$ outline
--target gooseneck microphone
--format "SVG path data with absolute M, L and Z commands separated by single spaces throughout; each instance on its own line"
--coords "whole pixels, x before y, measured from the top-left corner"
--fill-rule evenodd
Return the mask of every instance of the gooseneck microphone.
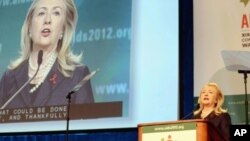
M 71 94 L 75 93 L 76 92 L 82 87 L 84 86 L 86 82 L 90 80 L 96 73 L 96 72 L 100 70 L 98 69 L 94 71 L 85 76 L 74 88 L 70 91 L 66 97 L 67 98 L 69 98 Z
M 38 64 L 38 68 L 36 73 L 37 73 L 40 67 L 40 66 L 42 63 L 43 51 L 41 49 L 38 53 L 38 58 L 37 62 Z
M 194 111 L 198 110 L 200 107 L 200 106 L 201 105 L 197 104 L 194 110 L 189 113 L 180 119 L 181 120 L 186 120 L 188 118 L 193 118 L 193 115 Z
M 21 91 L 23 90 L 25 86 L 26 86 L 34 79 L 38 72 L 40 68 L 40 66 L 42 63 L 43 52 L 41 49 L 38 53 L 38 60 L 37 58 L 38 67 L 35 73 L 32 77 L 33 78 L 31 78 L 25 83 L 23 83 L 25 84 L 21 86 L 23 87 L 21 87 L 8 99 L 0 109 L 3 109 L 16 97 L 20 92 Z
M 85 76 L 78 84 L 74 86 L 72 90 L 70 91 L 66 97 L 68 99 L 67 108 L 67 116 L 66 121 L 67 119 L 66 128 L 66 139 L 64 140 L 68 141 L 69 126 L 70 114 L 69 116 L 70 112 L 71 99 L 71 95 L 78 91 L 81 87 L 82 87 L 95 75 L 98 70 L 99 72 L 99 69 L 98 69 L 94 71 Z

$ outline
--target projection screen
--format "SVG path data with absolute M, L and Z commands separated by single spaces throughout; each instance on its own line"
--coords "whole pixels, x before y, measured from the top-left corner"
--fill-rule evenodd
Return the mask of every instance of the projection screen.
M 137 127 L 139 123 L 177 120 L 178 116 L 178 29 L 178 1 L 154 0 L 156 1 L 136 0 L 75 0 L 79 16 L 76 30 L 72 44 L 72 48 L 75 53 L 83 53 L 84 58 L 83 63 L 87 65 L 91 72 L 97 70 L 97 73 L 90 79 L 95 99 L 95 103 L 91 105 L 81 105 L 75 109 L 76 113 L 85 114 L 69 120 L 69 130 L 99 129 Z M 0 109 L 0 133 L 17 132 L 58 131 L 64 131 L 66 127 L 66 105 L 55 106 L 43 105 L 40 107 L 30 107 L 11 109 Z M 0 63 L 0 77 L 6 71 L 9 63 L 19 55 L 20 47 L 20 36 L 21 28 L 27 12 L 32 0 L 0 0 Z M 3 101 L 0 106 L 4 105 Z

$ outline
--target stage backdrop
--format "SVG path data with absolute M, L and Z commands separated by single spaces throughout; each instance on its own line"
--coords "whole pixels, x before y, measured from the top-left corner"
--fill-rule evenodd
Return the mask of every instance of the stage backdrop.
M 99 117 L 88 119 L 70 120 L 70 130 L 113 128 L 136 127 L 138 123 L 147 122 L 177 120 L 178 112 L 178 1 L 169 2 L 164 0 L 147 1 L 139 0 L 75 0 L 79 14 L 79 18 L 77 27 L 73 42 L 73 49 L 75 53 L 83 53 L 84 58 L 83 63 L 87 65 L 91 71 L 98 69 L 100 70 L 91 80 L 94 96 L 96 103 L 111 102 L 122 102 L 122 115 L 118 117 Z M 20 31 L 28 8 L 33 0 L 0 0 L 0 66 L 0 77 L 2 75 L 10 61 L 17 57 L 19 51 Z M 64 130 L 66 127 L 66 121 L 62 118 L 54 119 L 51 121 L 44 121 L 44 118 L 39 121 L 20 120 L 20 114 L 26 117 L 26 113 L 32 116 L 36 116 L 33 111 L 29 109 L 19 109 L 12 111 L 5 109 L 0 112 L 0 132 L 53 131 Z M 53 117 L 61 115 L 55 111 L 60 110 L 65 114 L 64 107 L 54 108 L 52 112 Z M 111 109 L 103 107 L 107 112 Z
M 233 123 L 238 124 L 243 124 L 246 122 L 245 113 L 245 89 L 244 76 L 242 73 L 238 73 L 238 70 L 250 70 L 250 4 L 249 0 L 208 0 L 202 1 L 198 0 L 194 0 L 194 93 L 196 100 L 203 85 L 209 82 L 217 82 L 225 95 L 225 103 L 224 107 L 227 108 L 232 118 Z M 250 82 L 247 85 L 247 90 L 250 90 Z

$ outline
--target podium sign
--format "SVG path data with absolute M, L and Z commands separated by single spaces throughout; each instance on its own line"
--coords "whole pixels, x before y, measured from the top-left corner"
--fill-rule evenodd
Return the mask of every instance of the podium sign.
M 147 126 L 143 126 L 141 130 L 142 130 L 142 139 L 141 141 L 181 141 L 187 141 L 187 139 L 191 141 L 196 141 L 196 124 L 194 123 L 173 123 L 171 124 L 161 125 Z
M 139 141 L 225 141 L 224 137 L 219 133 L 218 129 L 217 129 L 209 122 L 205 120 L 199 119 L 195 119 L 197 120 L 182 120 L 171 122 L 160 122 L 139 124 L 138 127 L 138 136 Z

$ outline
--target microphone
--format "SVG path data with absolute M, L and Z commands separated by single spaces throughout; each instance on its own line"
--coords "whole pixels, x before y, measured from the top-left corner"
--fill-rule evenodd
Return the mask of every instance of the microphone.
M 98 69 L 94 71 L 85 76 L 74 88 L 70 91 L 66 97 L 68 100 L 70 98 L 71 94 L 72 94 L 78 91 L 81 87 L 85 85 L 85 83 L 91 79 L 96 73 L 96 72 L 100 70 Z
M 41 49 L 38 53 L 38 61 L 37 59 L 38 69 L 42 63 L 43 51 Z M 37 70 L 37 72 L 38 72 L 38 71 Z
M 243 74 L 247 73 L 250 73 L 250 70 L 238 70 L 238 73 L 245 73 Z
M 8 99 L 0 109 L 4 109 L 15 97 L 19 94 L 21 90 L 23 90 L 25 86 L 26 86 L 34 79 L 38 72 L 40 68 L 40 66 L 42 62 L 43 51 L 41 49 L 38 53 L 38 60 L 37 58 L 38 67 L 35 73 L 32 77 L 33 78 L 31 78 L 25 83 L 23 83 L 25 84 L 21 86 L 23 87 L 21 87 Z
M 198 103 L 195 108 L 196 109 L 186 115 L 182 118 L 180 119 L 183 120 L 184 120 L 191 116 L 194 112 L 195 111 L 199 109 L 200 107 L 200 105 Z

